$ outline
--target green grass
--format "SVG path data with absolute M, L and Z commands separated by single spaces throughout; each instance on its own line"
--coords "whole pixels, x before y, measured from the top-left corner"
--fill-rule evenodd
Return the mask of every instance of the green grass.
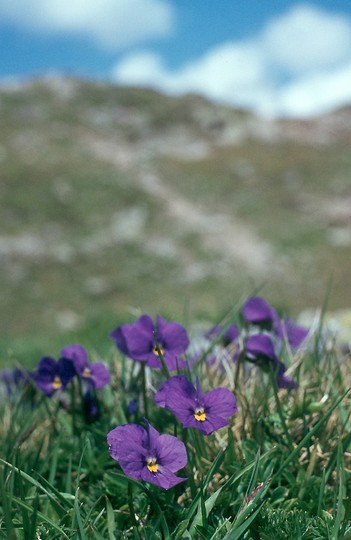
M 204 359 L 195 366 L 204 391 L 220 386 L 232 388 L 237 398 L 238 412 L 231 418 L 230 426 L 205 437 L 195 430 L 183 430 L 170 412 L 155 406 L 150 388 L 157 389 L 167 376 L 162 370 L 150 370 L 146 394 L 135 362 L 124 358 L 101 335 L 98 351 L 86 343 L 91 358 L 102 358 L 110 365 L 112 384 L 96 393 L 101 413 L 97 421 L 89 424 L 82 415 L 80 388 L 75 382 L 69 389 L 61 407 L 59 399 L 49 399 L 32 385 L 0 402 L 0 538 L 15 540 L 42 538 L 59 539 L 138 539 L 271 540 L 321 539 L 344 540 L 351 538 L 351 423 L 351 379 L 347 362 L 341 355 L 337 341 L 332 348 L 325 346 L 321 328 L 310 339 L 308 347 L 292 356 L 283 350 L 279 357 L 294 369 L 293 376 L 300 382 L 297 390 L 275 392 L 267 373 L 248 365 L 230 363 L 225 370 L 210 367 Z M 188 465 L 184 473 L 189 480 L 165 492 L 151 484 L 137 482 L 126 477 L 107 451 L 106 436 L 111 429 L 126 422 L 142 423 L 146 415 L 150 423 L 162 433 L 176 433 L 187 445 Z M 140 409 L 134 415 L 128 412 L 128 401 L 136 398 Z M 106 318 L 100 326 L 113 328 L 116 322 Z M 237 307 L 226 320 L 238 322 Z

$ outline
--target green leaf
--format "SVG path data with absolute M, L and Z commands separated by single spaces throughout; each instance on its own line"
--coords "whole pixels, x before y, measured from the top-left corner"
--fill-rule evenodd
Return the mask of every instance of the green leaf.
M 107 526 L 109 538 L 111 540 L 115 540 L 114 529 L 115 531 L 116 526 L 115 522 L 115 518 L 112 506 L 110 501 L 106 496 L 106 501 L 107 521 Z
M 189 532 L 193 535 L 197 526 L 203 524 L 204 513 L 205 513 L 206 520 L 212 510 L 223 488 L 219 488 L 215 493 L 213 493 L 202 505 L 201 498 L 198 504 L 198 508 L 197 513 L 190 527 Z M 204 509 L 203 507 L 204 504 Z
M 36 512 L 38 518 L 45 523 L 49 525 L 56 531 L 60 534 L 62 538 L 69 540 L 69 538 L 65 532 L 53 521 L 47 516 L 40 512 L 35 508 L 34 508 L 15 496 L 13 496 L 13 500 L 22 508 L 24 507 L 27 511 L 31 513 Z
M 172 538 L 175 540 L 181 540 L 179 539 L 183 538 L 183 534 L 185 533 L 190 521 L 191 520 L 187 519 L 182 521 L 177 525 L 177 526 L 175 530 L 174 530 L 172 534 Z M 188 534 L 190 535 L 189 531 Z

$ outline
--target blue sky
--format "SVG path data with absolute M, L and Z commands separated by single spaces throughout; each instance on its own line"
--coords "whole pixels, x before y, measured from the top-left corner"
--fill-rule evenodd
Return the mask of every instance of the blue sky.
M 109 80 L 117 83 L 150 86 L 171 94 L 196 92 L 216 101 L 246 108 L 267 116 L 299 116 L 308 117 L 324 113 L 351 102 L 351 0 L 315 0 L 311 2 L 287 0 L 10 0 L 0 4 L 0 78 L 5 83 L 13 78 L 59 73 Z

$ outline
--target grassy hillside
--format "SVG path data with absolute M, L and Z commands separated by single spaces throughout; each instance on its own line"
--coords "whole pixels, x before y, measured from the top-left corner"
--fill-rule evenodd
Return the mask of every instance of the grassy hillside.
M 0 138 L 0 210 L 1 362 L 13 358 L 30 365 L 45 353 L 55 355 L 63 344 L 79 340 L 100 353 L 107 333 L 115 326 L 143 311 L 185 321 L 204 318 L 215 320 L 251 292 L 258 290 L 271 301 L 295 313 L 306 307 L 321 306 L 331 279 L 330 308 L 350 307 L 351 194 L 350 113 L 347 109 L 313 122 L 271 122 L 253 117 L 246 112 L 213 105 L 198 97 L 170 98 L 151 91 L 124 88 L 70 79 L 48 79 L 0 88 L 1 133 Z

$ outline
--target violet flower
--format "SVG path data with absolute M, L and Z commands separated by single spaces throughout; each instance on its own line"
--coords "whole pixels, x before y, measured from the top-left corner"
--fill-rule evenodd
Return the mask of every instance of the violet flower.
M 286 374 L 286 367 L 284 363 L 280 361 L 278 368 L 278 370 L 276 374 L 276 380 L 278 388 L 283 389 L 295 389 L 298 387 L 298 383 L 293 378 Z
M 272 330 L 275 335 L 279 340 L 288 342 L 292 350 L 295 350 L 299 348 L 305 340 L 309 332 L 307 328 L 294 324 L 291 319 L 287 318 L 282 320 L 275 309 L 268 304 L 265 299 L 257 296 L 249 298 L 244 304 L 242 308 L 242 314 L 245 322 L 258 325 Z
M 275 374 L 278 388 L 294 389 L 298 386 L 297 382 L 293 380 L 290 376 L 286 375 L 286 367 L 284 363 L 280 361 L 276 354 L 274 344 L 272 339 L 269 335 L 260 333 L 261 334 L 255 334 L 248 337 L 245 342 L 245 358 L 250 361 L 259 365 L 263 369 L 268 371 L 272 368 Z
M 128 414 L 132 415 L 137 413 L 139 408 L 138 403 L 135 399 L 133 399 L 128 403 L 127 408 Z
M 185 428 L 192 427 L 198 429 L 205 435 L 209 435 L 214 431 L 223 427 L 229 425 L 228 418 L 235 414 L 237 410 L 236 400 L 233 394 L 229 389 L 220 387 L 205 393 L 201 390 L 198 378 L 197 379 L 195 388 L 185 376 L 174 376 L 163 383 L 160 388 L 155 397 L 155 401 L 160 407 L 164 407 L 170 410 L 180 421 Z
M 250 361 L 258 364 L 263 365 L 268 361 L 273 362 L 273 364 L 277 364 L 279 361 L 275 351 L 275 347 L 272 339 L 269 335 L 261 333 L 250 335 L 245 341 L 245 355 L 246 359 Z
M 92 423 L 99 419 L 100 413 L 98 403 L 93 391 L 89 388 L 84 394 L 82 399 L 83 413 L 84 418 L 87 423 Z
M 238 327 L 233 324 L 226 328 L 221 325 L 217 325 L 211 328 L 205 335 L 207 339 L 212 340 L 219 338 L 221 344 L 225 347 L 229 346 L 233 342 L 238 340 L 240 333 Z
M 127 424 L 119 426 L 108 433 L 107 440 L 111 457 L 118 461 L 124 473 L 128 476 L 136 480 L 142 480 L 156 485 L 165 490 L 169 489 L 181 482 L 188 480 L 185 478 L 177 477 L 174 473 L 186 466 L 187 462 L 187 456 L 184 443 L 172 435 L 166 434 L 161 435 L 148 423 L 146 423 L 146 429 L 140 425 L 134 424 Z
M 62 356 L 72 361 L 76 372 L 79 378 L 87 382 L 91 382 L 97 390 L 110 383 L 110 375 L 107 367 L 102 362 L 90 363 L 89 364 L 87 352 L 83 346 L 79 345 L 71 345 L 63 348 L 61 351 Z
M 121 325 L 111 332 L 110 335 L 115 341 L 118 349 L 124 354 L 130 358 L 137 361 L 144 362 L 149 366 L 155 368 L 161 368 L 162 364 L 159 357 L 159 351 L 160 351 L 169 370 L 173 371 L 186 365 L 184 360 L 179 357 L 186 351 L 189 344 L 189 339 L 185 328 L 177 322 L 168 322 L 158 315 L 155 325 L 149 315 L 144 314 L 135 322 Z
M 309 329 L 300 325 L 295 325 L 289 317 L 281 321 L 278 317 L 274 324 L 274 331 L 278 338 L 284 341 L 286 340 L 293 351 L 297 350 L 305 341 L 309 333 Z
M 242 314 L 245 322 L 258 325 L 263 324 L 267 324 L 271 325 L 273 323 L 274 313 L 273 309 L 264 298 L 257 296 L 251 297 L 246 300 L 242 307 Z
M 39 389 L 43 391 L 46 395 L 51 396 L 59 390 L 64 390 L 69 382 L 71 381 L 75 374 L 75 370 L 72 361 L 66 358 L 61 358 L 57 361 L 51 357 L 43 357 L 40 361 L 35 372 L 30 375 Z

